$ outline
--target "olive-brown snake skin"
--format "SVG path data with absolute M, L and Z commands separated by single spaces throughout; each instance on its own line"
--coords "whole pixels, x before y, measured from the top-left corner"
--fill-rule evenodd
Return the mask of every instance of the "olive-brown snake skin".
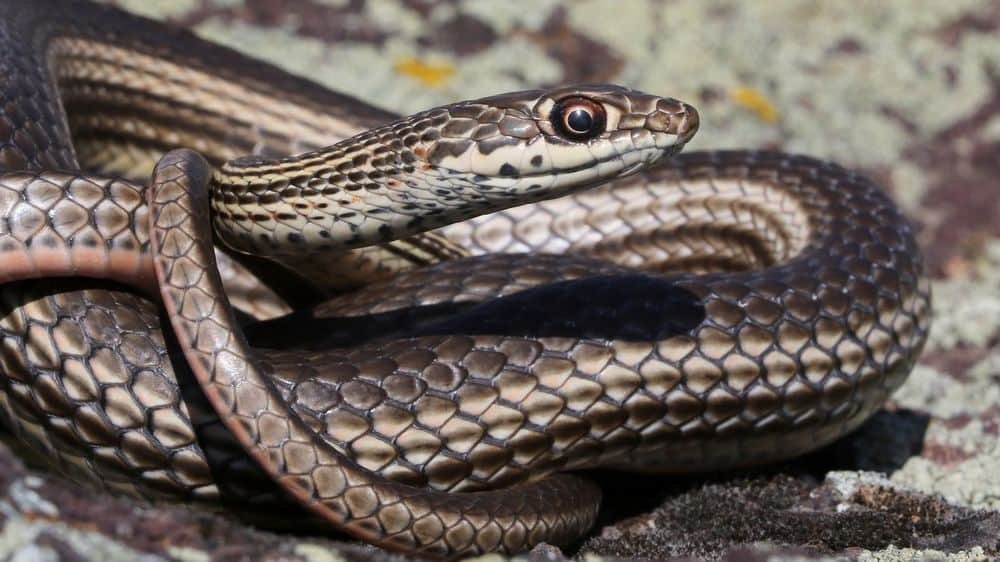
M 903 381 L 920 353 L 929 327 L 929 288 L 912 228 L 883 192 L 865 177 L 812 158 L 760 152 L 703 152 L 672 156 L 698 129 L 697 112 L 680 102 L 610 86 L 580 86 L 509 94 L 448 106 L 402 119 L 165 26 L 104 7 L 66 0 L 5 0 L 0 23 L 0 319 L 0 419 L 19 440 L 73 479 L 148 498 L 235 504 L 262 512 L 293 499 L 341 530 L 384 547 L 434 557 L 521 551 L 541 542 L 569 543 L 592 527 L 600 496 L 594 484 L 562 471 L 592 467 L 671 473 L 726 469 L 781 460 L 818 448 L 860 426 Z M 320 293 L 331 300 L 284 315 Z

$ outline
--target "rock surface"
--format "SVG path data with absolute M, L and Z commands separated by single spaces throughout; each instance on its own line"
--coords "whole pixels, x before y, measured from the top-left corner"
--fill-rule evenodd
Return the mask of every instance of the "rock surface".
M 118 0 L 118 4 L 149 16 L 166 19 L 330 86 L 403 113 L 454 100 L 543 84 L 610 81 L 691 101 L 702 113 L 702 129 L 691 148 L 775 148 L 833 159 L 879 178 L 919 226 L 934 282 L 935 321 L 927 351 L 908 381 L 881 413 L 855 434 L 804 459 L 754 472 L 681 478 L 598 475 L 609 497 L 599 529 L 573 550 L 540 547 L 525 557 L 540 562 L 564 558 L 762 560 L 1000 560 L 1000 275 L 1000 74 L 1000 0 L 897 0 L 863 3 L 697 1 L 531 0 L 496 2 L 489 0 L 196 0 L 170 1 Z M 0 560 L 87 560 L 379 560 L 399 557 L 337 539 L 264 532 L 224 516 L 173 506 L 150 506 L 81 489 L 23 465 L 7 448 L 0 446 Z

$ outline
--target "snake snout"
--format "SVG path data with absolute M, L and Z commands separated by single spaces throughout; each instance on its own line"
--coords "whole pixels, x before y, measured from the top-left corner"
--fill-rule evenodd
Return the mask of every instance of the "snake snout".
M 672 98 L 662 98 L 657 101 L 656 108 L 646 121 L 646 126 L 654 132 L 672 135 L 676 137 L 675 146 L 679 148 L 685 144 L 692 138 L 699 128 L 699 116 L 697 110 L 691 105 Z

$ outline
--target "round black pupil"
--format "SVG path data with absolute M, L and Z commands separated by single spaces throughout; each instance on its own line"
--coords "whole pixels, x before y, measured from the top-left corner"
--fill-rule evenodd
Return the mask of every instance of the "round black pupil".
M 584 133 L 589 131 L 593 124 L 593 116 L 586 110 L 578 107 L 570 112 L 566 119 L 566 124 L 571 131 L 578 133 Z

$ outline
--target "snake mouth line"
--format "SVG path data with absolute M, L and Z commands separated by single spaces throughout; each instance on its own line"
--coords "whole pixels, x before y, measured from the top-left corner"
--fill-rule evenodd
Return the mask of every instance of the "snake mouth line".
M 619 178 L 628 176 L 636 172 L 648 163 L 640 161 L 629 166 L 620 171 L 617 176 Z
M 590 169 L 595 169 L 602 165 L 613 161 L 622 157 L 620 153 L 616 153 L 605 158 L 596 158 L 592 161 L 583 163 L 556 171 L 550 170 L 506 176 L 491 176 L 480 174 L 471 174 L 467 171 L 440 166 L 436 166 L 448 176 L 471 175 L 475 183 L 499 179 L 503 180 L 520 179 L 528 180 L 576 173 Z M 595 176 L 594 181 L 601 181 L 628 176 L 643 168 L 654 164 L 665 158 L 675 155 L 683 148 L 684 143 L 678 141 L 664 147 L 656 146 L 637 150 L 651 153 L 643 156 L 639 160 L 626 166 L 614 174 L 603 178 Z
M 616 177 L 620 178 L 632 175 L 642 169 L 653 165 L 665 158 L 668 158 L 676 154 L 681 150 L 682 146 L 678 146 L 676 143 L 667 149 L 657 151 L 650 155 L 626 167 L 618 173 Z

